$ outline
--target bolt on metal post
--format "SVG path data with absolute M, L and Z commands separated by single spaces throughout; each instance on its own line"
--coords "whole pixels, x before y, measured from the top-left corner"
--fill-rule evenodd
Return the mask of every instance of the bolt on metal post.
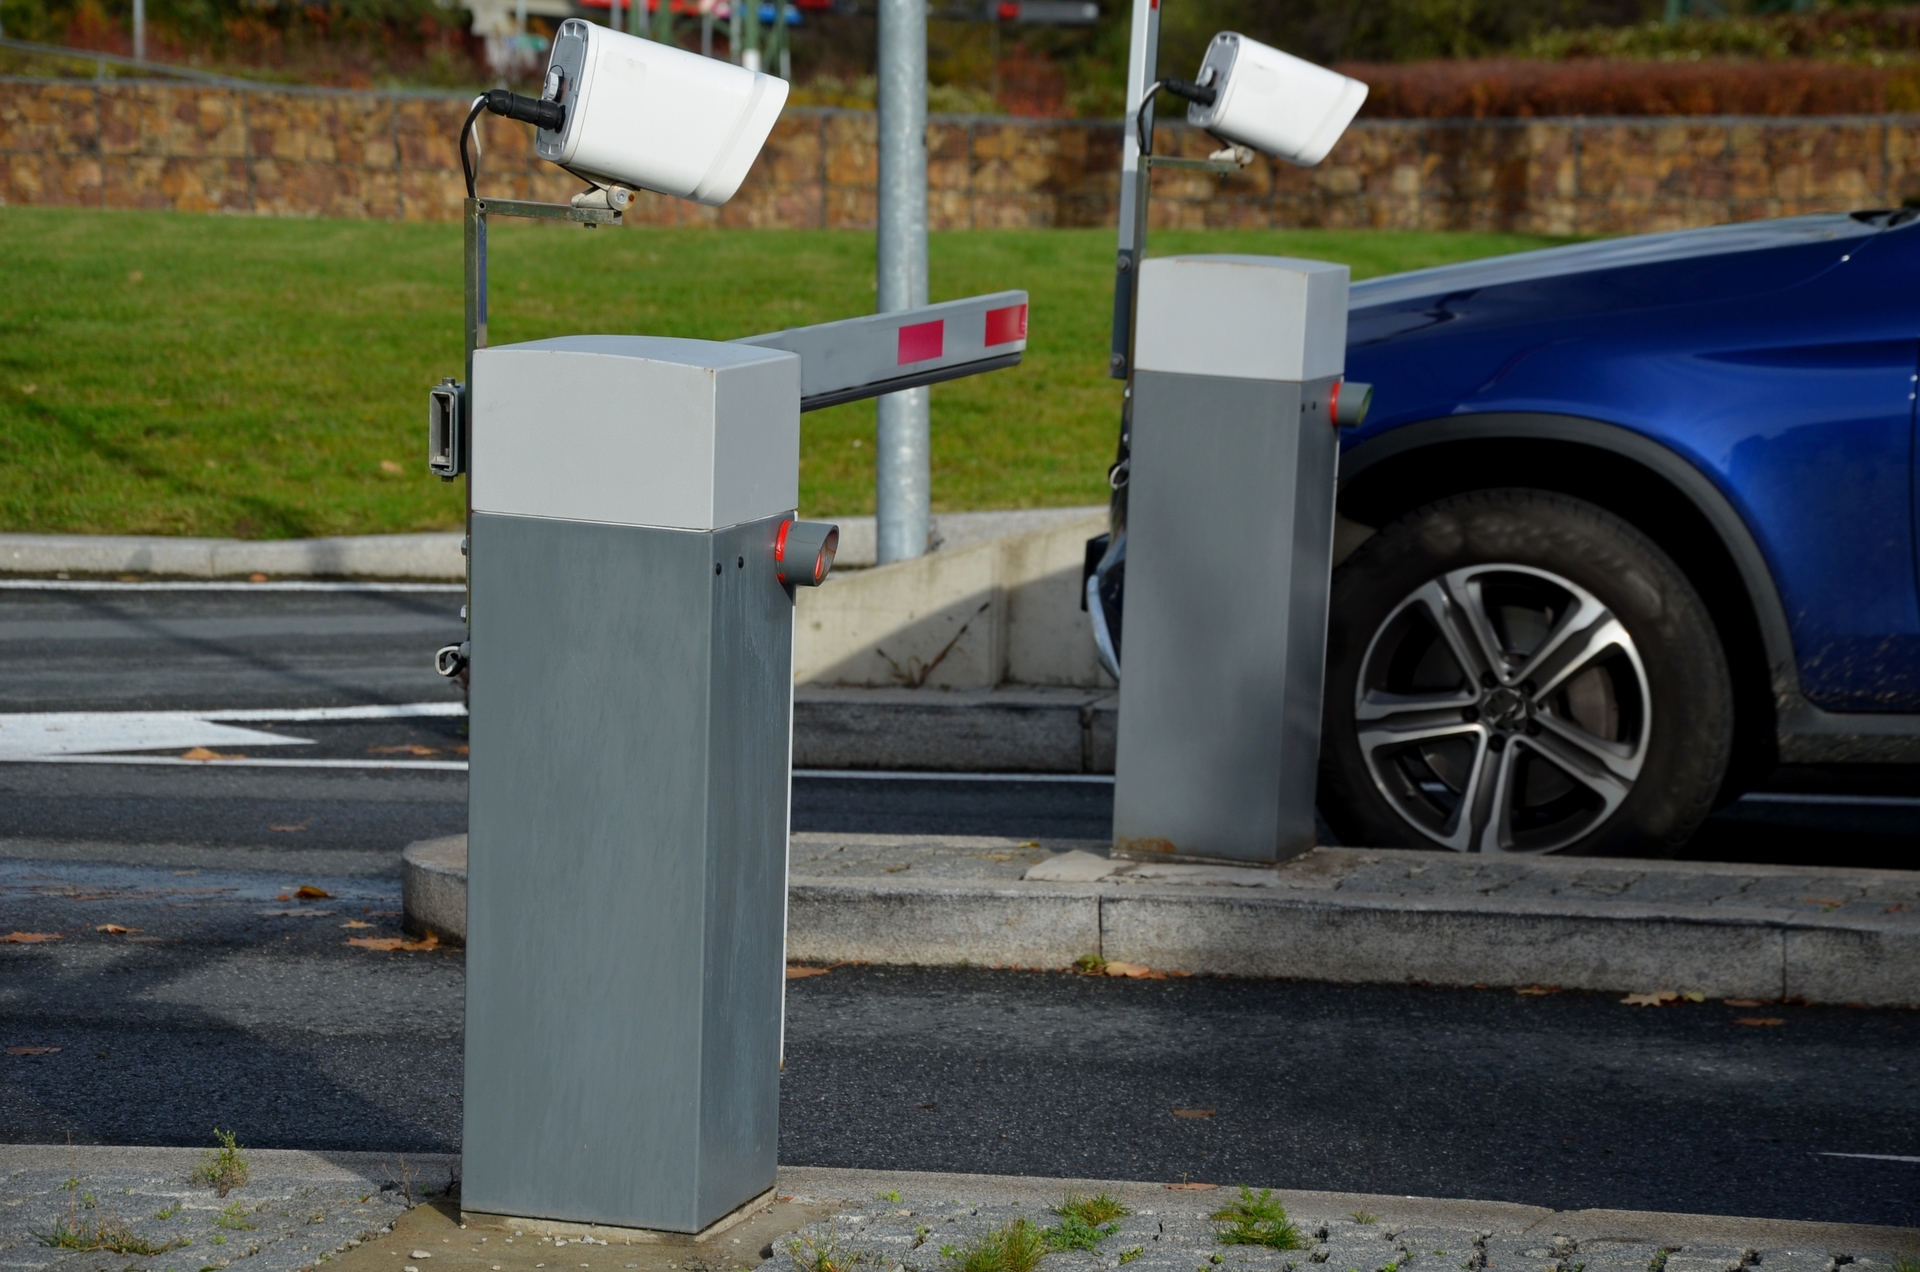
M 878 100 L 879 148 L 877 310 L 884 313 L 928 304 L 926 104 L 926 0 L 880 0 Z M 880 397 L 876 445 L 877 473 L 877 560 L 882 563 L 916 557 L 926 552 L 930 522 L 930 472 L 929 389 L 922 387 Z

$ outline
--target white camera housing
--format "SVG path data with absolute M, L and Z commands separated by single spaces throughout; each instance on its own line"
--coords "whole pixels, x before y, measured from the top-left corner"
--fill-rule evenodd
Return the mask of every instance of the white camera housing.
M 1187 121 L 1227 141 L 1242 144 L 1302 166 L 1313 166 L 1323 160 L 1354 118 L 1368 93 L 1367 85 L 1232 32 L 1216 34 L 1208 48 L 1195 83 L 1216 90 L 1210 105 L 1190 104 Z
M 738 190 L 785 104 L 789 86 L 784 80 L 577 19 L 567 19 L 556 35 L 541 99 L 560 102 L 567 110 L 562 128 L 537 132 L 536 154 L 590 180 L 647 189 L 709 205 L 723 204 Z

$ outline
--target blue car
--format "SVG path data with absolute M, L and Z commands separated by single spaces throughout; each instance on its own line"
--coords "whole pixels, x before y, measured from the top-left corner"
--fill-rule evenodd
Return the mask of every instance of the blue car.
M 1589 243 L 1379 278 L 1352 287 L 1347 376 L 1376 386 L 1372 414 L 1343 449 L 1324 706 L 1320 810 L 1343 842 L 1488 852 L 1672 853 L 1711 812 L 1785 763 L 1872 764 L 1920 762 L 1920 577 L 1916 571 L 1915 397 L 1920 346 L 1920 212 L 1905 209 L 1803 217 Z

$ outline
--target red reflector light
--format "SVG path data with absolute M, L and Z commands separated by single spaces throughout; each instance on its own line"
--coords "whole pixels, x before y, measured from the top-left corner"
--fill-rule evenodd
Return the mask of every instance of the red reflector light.
M 991 346 L 1025 339 L 1027 335 L 1027 319 L 1028 307 L 1025 303 L 987 311 L 985 317 L 985 344 Z
M 944 349 L 944 319 L 901 327 L 898 333 L 897 364 L 903 364 L 941 357 Z

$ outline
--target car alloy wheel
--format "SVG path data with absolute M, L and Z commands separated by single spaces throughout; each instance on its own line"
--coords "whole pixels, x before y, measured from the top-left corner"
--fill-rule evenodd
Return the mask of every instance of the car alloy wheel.
M 1491 563 L 1450 571 L 1413 590 L 1388 616 L 1369 642 L 1355 694 L 1354 711 L 1359 748 L 1377 790 L 1407 824 L 1441 846 L 1465 852 L 1554 852 L 1576 842 L 1619 810 L 1639 779 L 1652 726 L 1652 705 L 1645 668 L 1630 632 L 1602 602 L 1573 582 L 1550 571 L 1513 563 Z
M 1687 577 L 1650 537 L 1608 510 L 1562 494 L 1526 488 L 1496 488 L 1446 496 L 1402 514 L 1361 543 L 1334 573 L 1331 589 L 1319 793 L 1319 808 L 1339 842 L 1357 846 L 1644 856 L 1670 856 L 1706 817 L 1722 791 L 1736 726 L 1729 667 L 1715 622 Z

